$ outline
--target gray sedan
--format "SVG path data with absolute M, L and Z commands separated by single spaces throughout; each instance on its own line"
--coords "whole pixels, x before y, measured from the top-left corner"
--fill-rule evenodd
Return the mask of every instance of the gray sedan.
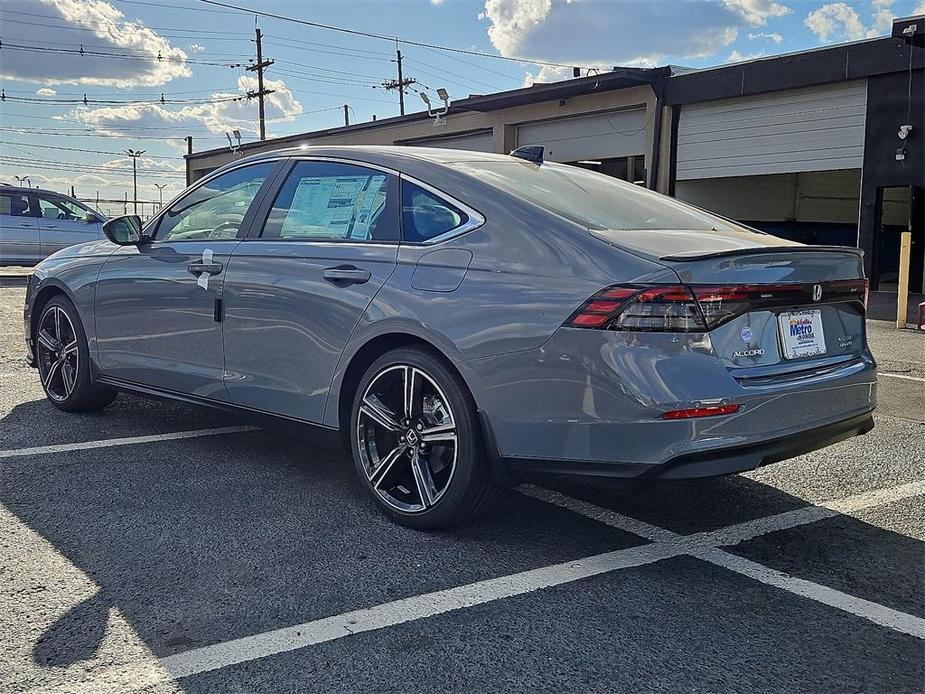
M 543 161 L 537 148 L 507 156 L 452 150 L 380 147 L 311 147 L 263 154 L 233 162 L 194 184 L 144 227 L 131 215 L 105 224 L 106 240 L 67 249 L 40 263 L 28 287 L 25 311 L 26 348 L 51 403 L 65 412 L 103 408 L 120 389 L 178 399 L 296 424 L 342 440 L 351 451 L 358 475 L 379 507 L 400 522 L 420 529 L 468 521 L 491 501 L 499 487 L 534 475 L 558 474 L 654 480 L 699 477 L 744 471 L 869 431 L 876 397 L 876 370 L 864 333 L 865 285 L 861 252 L 853 248 L 805 246 L 764 234 L 653 192 L 591 171 Z

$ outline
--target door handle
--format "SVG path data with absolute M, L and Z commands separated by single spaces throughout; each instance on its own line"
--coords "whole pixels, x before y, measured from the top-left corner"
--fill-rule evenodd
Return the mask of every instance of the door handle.
M 371 277 L 371 273 L 367 270 L 361 269 L 354 266 L 341 266 L 339 267 L 324 269 L 323 278 L 337 285 L 361 284 L 368 282 Z
M 191 274 L 198 275 L 205 273 L 205 274 L 214 275 L 219 274 L 223 268 L 223 264 L 216 262 L 209 263 L 197 262 L 193 262 L 188 266 L 188 270 Z
M 30 223 L 19 223 L 19 226 L 22 227 L 31 227 L 35 226 L 34 224 Z
M 45 228 L 49 228 L 54 229 L 52 228 L 57 228 L 57 225 L 47 224 L 46 223 Z

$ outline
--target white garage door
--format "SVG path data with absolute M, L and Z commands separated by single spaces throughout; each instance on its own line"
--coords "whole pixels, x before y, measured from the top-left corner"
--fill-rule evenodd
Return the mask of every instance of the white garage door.
M 866 109 L 866 81 L 860 81 L 687 105 L 681 106 L 677 151 L 677 180 L 766 174 L 860 168 L 862 163 Z
M 602 113 L 590 116 L 566 118 L 521 125 L 517 129 L 517 146 L 542 145 L 546 148 L 545 157 L 550 160 L 561 162 L 640 155 L 645 154 L 645 109 L 640 108 Z
M 457 149 L 486 152 L 493 152 L 493 134 L 491 129 L 477 132 L 458 135 L 429 138 L 413 141 L 404 142 L 405 145 Z

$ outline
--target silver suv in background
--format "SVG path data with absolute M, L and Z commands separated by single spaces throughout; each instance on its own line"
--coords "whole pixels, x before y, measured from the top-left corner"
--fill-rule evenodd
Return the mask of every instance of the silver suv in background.
M 106 217 L 71 197 L 47 190 L 0 185 L 0 265 L 34 265 L 53 253 L 66 247 L 103 238 L 102 225 Z

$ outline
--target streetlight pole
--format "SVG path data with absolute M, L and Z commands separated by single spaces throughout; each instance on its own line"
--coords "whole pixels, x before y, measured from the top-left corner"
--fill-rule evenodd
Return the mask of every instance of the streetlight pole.
M 126 151 L 127 156 L 132 159 L 133 171 L 133 187 L 134 209 L 134 214 L 138 215 L 138 203 L 137 180 L 137 159 L 146 152 L 144 151 L 128 149 Z
M 163 208 L 163 192 L 164 188 L 166 188 L 168 184 L 159 184 L 155 183 L 153 184 L 159 191 L 159 203 L 158 212 Z

